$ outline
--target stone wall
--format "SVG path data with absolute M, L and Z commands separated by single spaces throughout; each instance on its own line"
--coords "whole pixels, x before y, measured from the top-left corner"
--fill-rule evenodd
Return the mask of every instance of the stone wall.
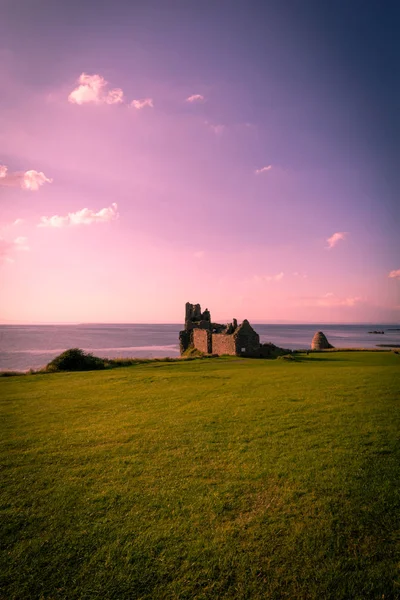
M 211 353 L 211 335 L 209 331 L 205 329 L 192 329 L 192 343 L 194 347 L 198 349 L 198 350 L 207 354 Z
M 235 342 L 236 355 L 257 357 L 261 357 L 260 350 L 260 340 L 259 336 L 251 326 L 247 320 L 244 320 L 243 322 L 233 335 Z
M 220 355 L 224 354 L 235 355 L 236 353 L 236 349 L 234 337 L 233 335 L 219 334 L 212 334 L 212 353 Z

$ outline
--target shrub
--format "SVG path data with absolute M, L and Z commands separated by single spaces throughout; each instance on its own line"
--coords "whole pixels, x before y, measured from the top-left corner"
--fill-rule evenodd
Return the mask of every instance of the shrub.
M 50 372 L 65 371 L 83 371 L 103 369 L 105 368 L 105 364 L 104 360 L 89 353 L 86 353 L 78 348 L 73 348 L 67 350 L 52 360 L 46 367 L 46 371 Z
M 15 376 L 24 375 L 25 373 L 23 372 L 8 370 L 4 371 L 0 371 L 0 377 L 11 377 Z

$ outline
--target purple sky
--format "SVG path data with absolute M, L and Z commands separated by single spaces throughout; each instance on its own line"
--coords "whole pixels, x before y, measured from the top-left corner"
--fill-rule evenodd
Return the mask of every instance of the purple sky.
M 186 300 L 208 306 L 215 320 L 248 318 L 253 321 L 336 322 L 398 322 L 400 317 L 399 152 L 399 87 L 395 14 L 376 2 L 338 1 L 328 8 L 320 2 L 152 1 L 117 1 L 102 8 L 97 1 L 2 0 L 0 30 L 0 275 L 1 281 L 0 322 L 181 322 Z

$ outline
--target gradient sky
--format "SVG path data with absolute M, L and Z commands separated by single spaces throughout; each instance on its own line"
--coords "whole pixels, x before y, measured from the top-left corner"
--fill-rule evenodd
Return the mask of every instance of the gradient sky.
M 400 318 L 399 104 L 400 99 L 398 21 L 395 2 L 287 0 L 264 1 L 120 0 L 104 4 L 94 0 L 2 0 L 0 30 L 0 322 L 181 322 L 186 300 L 209 307 L 214 320 L 248 318 L 252 321 L 337 322 L 398 322 Z

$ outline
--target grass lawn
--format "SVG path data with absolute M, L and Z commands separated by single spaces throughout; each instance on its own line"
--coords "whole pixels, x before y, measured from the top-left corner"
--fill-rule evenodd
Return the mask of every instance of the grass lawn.
M 33 375 L 0 379 L 1 417 L 1 538 L 2 552 L 0 598 L 5 599 L 130 599 L 352 599 L 400 599 L 399 551 L 400 491 L 400 356 L 391 352 L 340 352 L 304 355 L 297 361 L 224 358 L 170 363 L 153 363 L 97 372 Z

